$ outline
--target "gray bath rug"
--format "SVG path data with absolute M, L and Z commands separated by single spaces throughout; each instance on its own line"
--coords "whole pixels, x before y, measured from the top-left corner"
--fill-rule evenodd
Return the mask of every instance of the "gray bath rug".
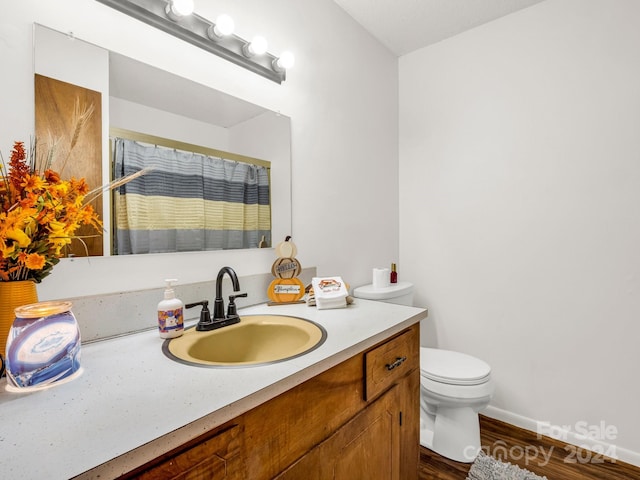
M 466 480 L 548 480 L 547 477 L 537 475 L 525 469 L 520 468 L 519 466 L 508 463 L 502 462 L 492 457 L 487 455 L 480 451 L 471 467 Z

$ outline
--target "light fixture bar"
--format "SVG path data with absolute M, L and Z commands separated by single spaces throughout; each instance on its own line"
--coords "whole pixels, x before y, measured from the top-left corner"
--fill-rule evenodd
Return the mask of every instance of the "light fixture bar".
M 272 65 L 278 58 L 267 52 L 263 54 L 246 57 L 243 53 L 243 47 L 250 42 L 234 34 L 222 37 L 214 41 L 209 38 L 207 31 L 214 23 L 194 13 L 180 18 L 175 21 L 170 19 L 165 12 L 168 2 L 164 0 L 97 0 L 97 1 L 194 45 L 280 84 L 286 79 L 286 71 L 275 71 Z

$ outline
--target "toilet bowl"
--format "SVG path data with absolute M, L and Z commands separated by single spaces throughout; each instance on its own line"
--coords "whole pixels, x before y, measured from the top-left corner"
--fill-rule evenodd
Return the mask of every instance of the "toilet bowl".
M 447 458 L 460 462 L 472 462 L 480 449 L 480 433 L 478 412 L 488 405 L 495 388 L 490 377 L 490 368 L 488 364 L 474 357 L 458 352 L 422 347 L 420 351 L 420 377 L 421 388 L 420 411 L 420 444 Z
M 420 347 L 420 441 L 421 445 L 447 458 L 460 462 L 470 463 L 475 459 L 480 449 L 480 433 L 478 412 L 488 405 L 493 394 L 494 385 L 490 375 L 491 371 L 490 366 L 483 361 L 466 354 L 452 351 Z M 413 306 L 413 285 L 407 282 L 403 283 L 382 288 L 374 288 L 372 284 L 356 288 L 353 293 L 353 297 Z

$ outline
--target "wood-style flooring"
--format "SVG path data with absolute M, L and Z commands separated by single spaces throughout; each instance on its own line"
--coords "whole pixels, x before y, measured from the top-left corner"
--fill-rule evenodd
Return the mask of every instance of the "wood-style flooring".
M 482 449 L 486 453 L 502 461 L 517 465 L 538 475 L 545 476 L 550 480 L 640 480 L 640 468 L 617 460 L 613 460 L 598 454 L 543 436 L 538 437 L 536 433 L 481 415 L 480 420 Z M 471 465 L 452 461 L 421 447 L 419 480 L 465 480 Z

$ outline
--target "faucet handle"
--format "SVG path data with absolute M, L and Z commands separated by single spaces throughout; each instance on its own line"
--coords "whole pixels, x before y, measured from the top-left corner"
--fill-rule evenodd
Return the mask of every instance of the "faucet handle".
M 203 307 L 200 314 L 200 319 L 197 325 L 196 330 L 200 330 L 203 325 L 208 325 L 212 323 L 210 312 L 208 308 L 208 300 L 203 300 L 203 301 L 187 304 L 184 306 L 187 308 L 191 308 L 201 304 Z
M 202 300 L 202 301 L 191 303 L 185 305 L 185 308 L 189 309 L 199 305 L 202 305 L 203 307 L 207 307 L 209 302 L 208 300 Z
M 235 299 L 238 298 L 247 297 L 248 295 L 246 292 L 244 293 L 238 293 L 234 295 L 230 295 L 229 298 L 229 302 L 227 310 L 227 317 L 237 316 L 237 307 L 236 309 Z

